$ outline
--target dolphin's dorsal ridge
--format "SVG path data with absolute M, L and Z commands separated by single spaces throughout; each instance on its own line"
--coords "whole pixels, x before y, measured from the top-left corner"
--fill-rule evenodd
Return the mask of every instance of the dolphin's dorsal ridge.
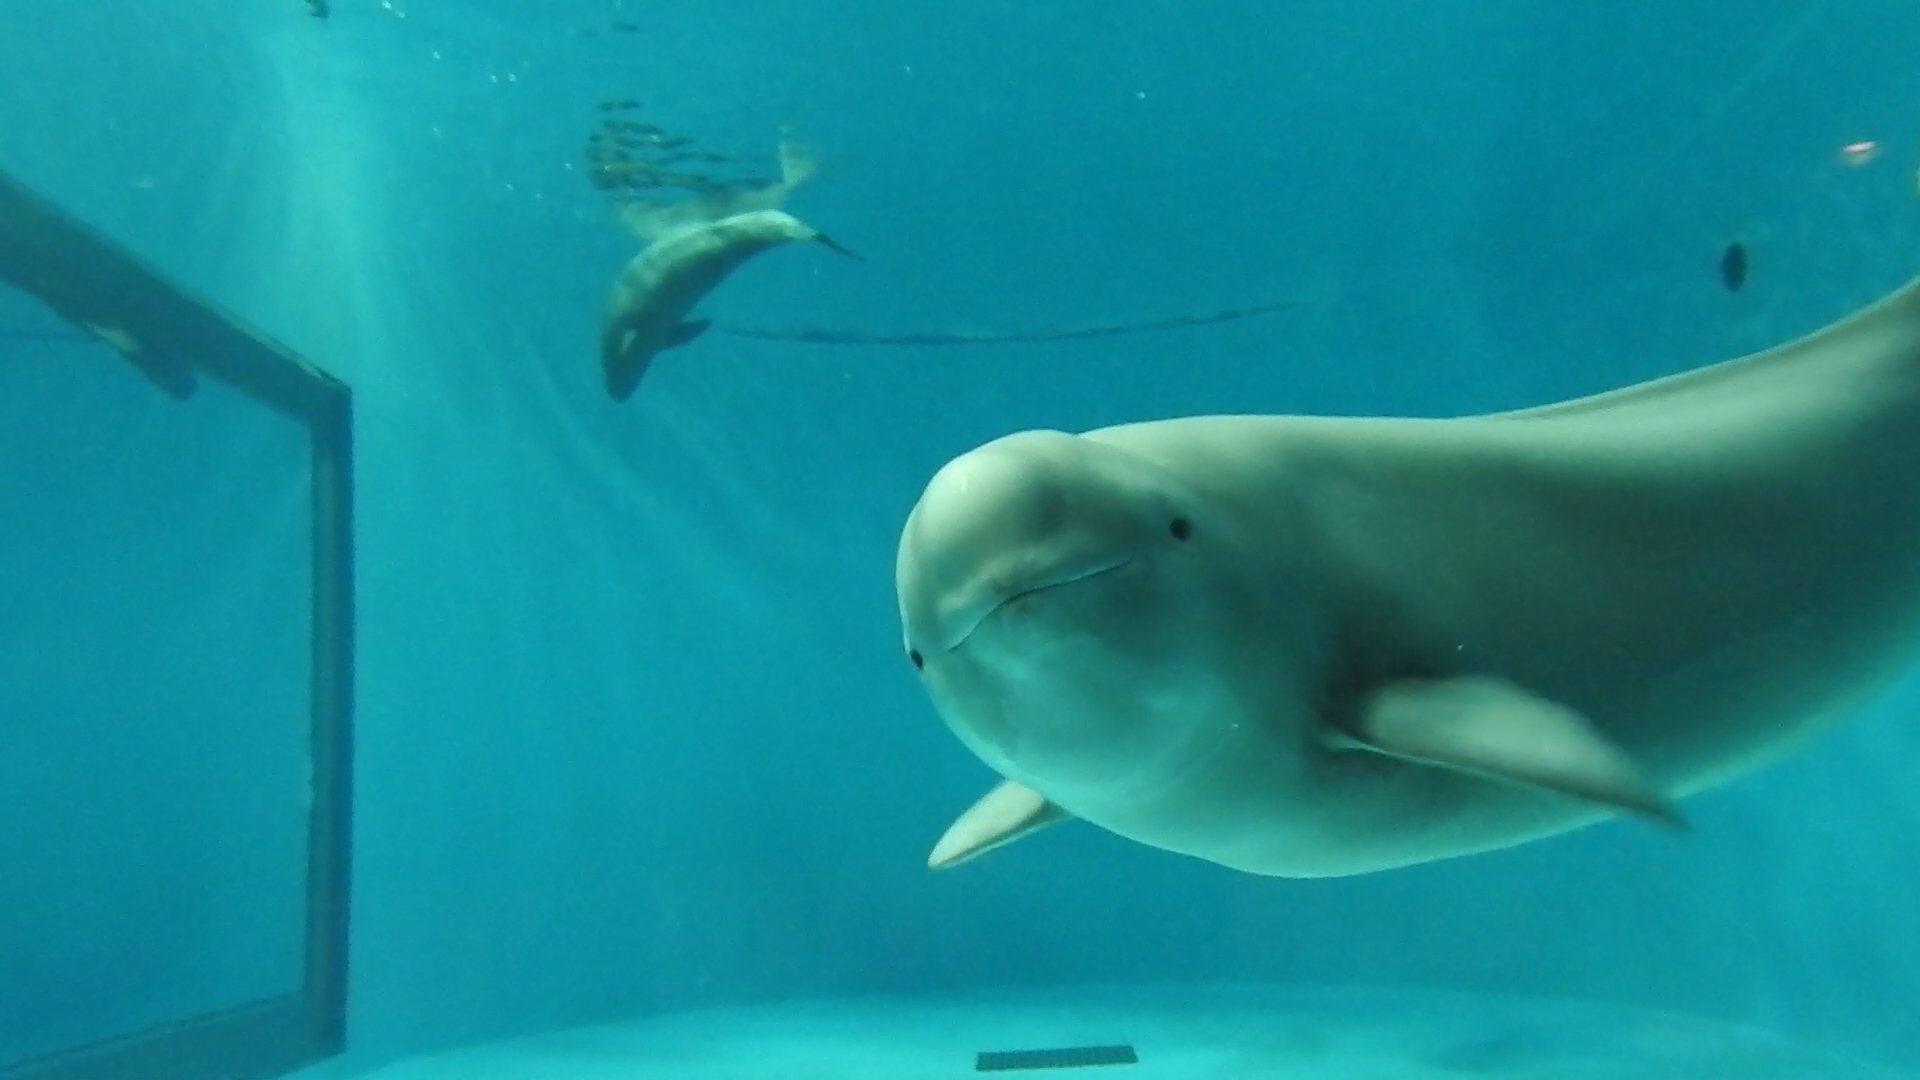
M 928 855 L 928 866 L 933 869 L 945 869 L 1072 816 L 1037 792 L 1009 779 L 997 785 L 952 823 Z
M 1368 697 L 1349 735 L 1360 746 L 1396 757 L 1544 789 L 1644 816 L 1673 828 L 1686 827 L 1678 809 L 1655 789 L 1630 757 L 1576 710 L 1540 697 L 1502 678 L 1466 675 L 1456 678 L 1405 680 L 1389 684 Z

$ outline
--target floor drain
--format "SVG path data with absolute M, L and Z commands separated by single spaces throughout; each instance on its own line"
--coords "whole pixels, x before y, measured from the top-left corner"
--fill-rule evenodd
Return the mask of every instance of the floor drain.
M 1137 1054 L 1131 1045 L 1106 1045 L 1026 1050 L 982 1051 L 977 1054 L 976 1068 L 978 1072 L 1071 1068 L 1133 1064 L 1138 1062 Z

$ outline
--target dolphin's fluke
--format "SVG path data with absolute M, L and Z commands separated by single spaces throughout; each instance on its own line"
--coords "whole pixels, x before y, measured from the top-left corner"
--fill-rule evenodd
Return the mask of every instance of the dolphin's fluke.
M 813 239 L 833 251 L 858 261 L 865 262 L 864 258 L 836 241 L 826 234 L 816 231 Z
M 781 177 L 778 185 L 783 195 L 804 183 L 814 175 L 818 167 L 818 161 L 807 149 L 790 139 L 784 139 L 778 144 L 777 153 Z
M 1365 703 L 1346 742 L 1397 757 L 1536 787 L 1631 812 L 1678 830 L 1687 826 L 1677 808 L 1655 790 L 1631 759 L 1576 711 L 1536 696 L 1505 680 L 1481 675 L 1435 680 L 1406 680 L 1385 686 Z
M 734 216 L 756 211 L 779 209 L 792 190 L 808 180 L 817 170 L 817 162 L 805 149 L 789 140 L 779 145 L 780 179 L 757 187 L 716 191 L 692 198 L 670 202 L 636 199 L 618 200 L 613 207 L 614 216 L 638 239 L 651 243 Z

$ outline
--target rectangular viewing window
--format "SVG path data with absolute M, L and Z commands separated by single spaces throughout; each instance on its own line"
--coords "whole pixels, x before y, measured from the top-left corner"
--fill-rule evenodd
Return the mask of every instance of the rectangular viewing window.
M 178 289 L 2 174 L 0 180 L 0 579 L 0 1047 L 0 1080 L 241 1080 L 277 1076 L 339 1052 L 344 1042 L 352 657 L 350 398 L 343 384 Z

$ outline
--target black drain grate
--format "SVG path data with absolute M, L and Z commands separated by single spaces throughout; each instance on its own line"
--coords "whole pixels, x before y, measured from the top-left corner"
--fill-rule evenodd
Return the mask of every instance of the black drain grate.
M 977 1054 L 976 1072 L 1072 1068 L 1134 1064 L 1139 1060 L 1132 1045 L 1104 1045 L 1026 1050 L 982 1051 Z

